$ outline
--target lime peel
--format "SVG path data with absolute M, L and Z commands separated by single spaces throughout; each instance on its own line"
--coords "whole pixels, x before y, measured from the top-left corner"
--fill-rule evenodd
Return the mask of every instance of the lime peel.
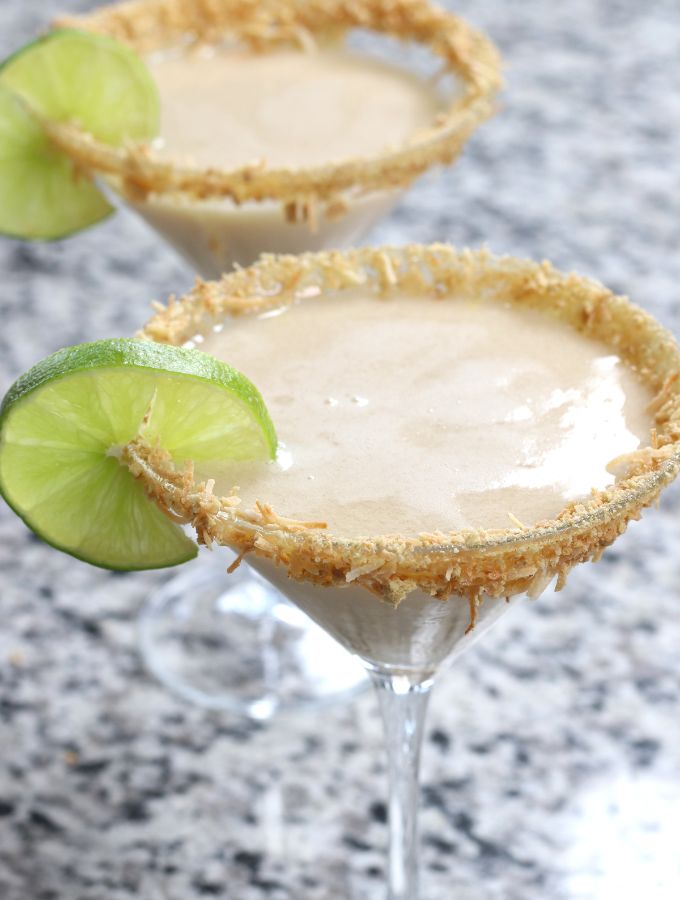
M 25 523 L 48 543 L 94 565 L 117 569 L 155 568 L 182 563 L 196 554 L 196 545 L 151 501 L 127 469 L 126 446 L 136 438 L 164 449 L 176 464 L 197 460 L 206 463 L 228 460 L 269 460 L 275 456 L 277 442 L 274 428 L 259 392 L 240 372 L 199 351 L 128 339 L 115 339 L 65 348 L 37 364 L 9 389 L 0 407 L 0 492 Z

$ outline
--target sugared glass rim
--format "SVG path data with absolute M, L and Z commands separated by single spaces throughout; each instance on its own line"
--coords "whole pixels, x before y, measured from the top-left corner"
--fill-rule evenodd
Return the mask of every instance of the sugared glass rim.
M 590 279 L 557 271 L 548 263 L 493 256 L 486 250 L 458 251 L 449 245 L 411 245 L 401 248 L 378 248 L 288 256 L 265 256 L 252 267 L 227 274 L 218 282 L 199 281 L 189 294 L 158 309 L 139 337 L 174 344 L 185 343 L 231 315 L 255 313 L 290 302 L 301 296 L 367 289 L 379 293 L 405 291 L 426 296 L 472 295 L 489 302 L 499 299 L 556 317 L 586 335 L 605 343 L 636 371 L 655 396 L 650 408 L 656 425 L 653 445 L 629 454 L 623 462 L 624 474 L 615 485 L 565 507 L 559 515 L 527 528 L 441 532 L 410 537 L 395 535 L 348 539 L 279 516 L 265 503 L 243 513 L 231 498 L 215 498 L 209 486 L 195 484 L 191 472 L 178 473 L 164 454 L 139 442 L 130 447 L 127 461 L 155 499 L 175 516 L 194 525 L 201 541 L 222 543 L 269 558 L 286 567 L 291 578 L 323 585 L 355 583 L 395 603 L 417 588 L 443 599 L 453 594 L 467 596 L 473 610 L 480 597 L 537 592 L 557 575 L 559 588 L 574 564 L 598 557 L 680 472 L 680 348 L 670 333 L 644 311 Z
M 428 131 L 404 146 L 381 155 L 362 157 L 306 168 L 266 168 L 258 164 L 229 169 L 179 165 L 144 145 L 108 146 L 69 123 L 47 122 L 45 126 L 50 136 L 84 171 L 114 178 L 121 191 L 131 200 L 143 200 L 148 196 L 179 195 L 193 200 L 227 198 L 235 202 L 275 200 L 304 212 L 305 205 L 336 203 L 347 190 L 376 191 L 405 186 L 433 165 L 453 162 L 476 127 L 495 111 L 494 97 L 501 85 L 499 53 L 489 39 L 452 14 L 423 0 L 288 0 L 220 0 L 214 4 L 198 0 L 134 0 L 103 7 L 88 15 L 58 19 L 55 25 L 104 33 L 128 44 L 141 55 L 188 41 L 214 43 L 231 34 L 257 51 L 293 42 L 299 45 L 326 36 L 335 37 L 358 27 L 421 44 L 442 61 L 442 74 L 452 73 L 462 81 L 464 93 L 439 114 Z

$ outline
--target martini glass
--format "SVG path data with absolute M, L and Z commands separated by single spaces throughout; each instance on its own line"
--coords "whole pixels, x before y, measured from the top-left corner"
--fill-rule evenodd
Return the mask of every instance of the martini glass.
M 452 164 L 475 129 L 495 111 L 494 98 L 500 86 L 500 65 L 496 49 L 487 38 L 450 13 L 422 0 L 359 0 L 351 4 L 313 0 L 280 0 L 276 4 L 232 2 L 206 3 L 201 0 L 140 0 L 106 6 L 86 16 L 62 18 L 57 25 L 102 32 L 126 43 L 150 61 L 162 54 L 197 56 L 203 50 L 234 48 L 261 55 L 288 48 L 306 52 L 312 58 L 319 51 L 347 48 L 370 60 L 388 60 L 392 68 L 416 75 L 433 102 L 425 124 L 394 145 L 362 156 L 339 158 L 331 143 L 321 164 L 270 166 L 260 159 L 237 167 L 201 166 L 172 155 L 172 147 L 128 146 L 116 149 L 102 144 L 71 124 L 47 123 L 50 136 L 86 171 L 109 184 L 118 196 L 141 216 L 204 277 L 216 278 L 236 265 L 248 265 L 264 252 L 291 253 L 354 245 L 396 204 L 402 192 L 419 176 L 437 164 Z M 324 122 L 310 124 L 321 131 Z
M 83 17 L 64 19 L 58 24 L 105 33 L 126 42 L 144 56 L 187 45 L 215 45 L 226 38 L 259 52 L 290 46 L 337 47 L 344 43 L 366 56 L 403 61 L 425 80 L 435 75 L 442 107 L 431 127 L 376 157 L 343 160 L 305 169 L 271 169 L 250 166 L 229 170 L 199 168 L 181 164 L 144 146 L 115 149 L 102 145 L 72 126 L 49 125 L 54 140 L 99 181 L 109 195 L 133 209 L 203 277 L 216 278 L 235 265 L 248 265 L 262 252 L 296 252 L 356 244 L 393 207 L 413 179 L 436 164 L 453 162 L 476 127 L 493 112 L 493 97 L 500 84 L 498 56 L 491 42 L 453 15 L 422 0 L 395 0 L 388 14 L 384 3 L 364 0 L 351 4 L 281 2 L 275 5 L 160 1 L 110 5 Z M 265 720 L 281 709 L 302 708 L 351 695 L 366 684 L 363 671 L 351 657 L 342 657 L 327 637 L 244 564 L 233 578 L 224 574 L 230 559 L 170 580 L 150 600 L 139 617 L 140 643 L 147 667 L 173 692 L 192 702 Z M 335 659 L 320 679 L 317 662 L 325 657 Z M 389 39 L 401 41 L 396 53 Z M 224 659 L 236 661 L 226 669 Z
M 251 553 L 251 566 L 363 663 L 376 690 L 384 723 L 390 783 L 388 900 L 418 900 L 418 848 L 417 825 L 419 758 L 428 699 L 438 671 L 471 645 L 523 596 L 536 598 L 553 582 L 559 590 L 573 565 L 597 558 L 680 472 L 680 347 L 652 318 L 594 282 L 556 272 L 550 266 L 438 246 L 309 255 L 296 260 L 270 258 L 251 268 L 225 277 L 220 284 L 206 285 L 159 313 L 142 335 L 183 345 L 240 311 L 262 312 L 307 296 L 361 289 L 376 292 L 420 291 L 439 296 L 455 293 L 536 309 L 603 343 L 634 369 L 654 397 L 648 411 L 654 421 L 651 444 L 617 459 L 618 481 L 566 506 L 558 515 L 530 527 L 420 534 L 417 538 L 392 534 L 373 538 L 340 538 L 254 509 L 242 511 L 229 502 L 215 504 L 212 490 L 201 484 L 187 486 L 185 478 L 141 441 L 128 445 L 125 458 L 133 473 L 143 480 L 150 496 L 187 522 L 195 522 L 202 539 Z

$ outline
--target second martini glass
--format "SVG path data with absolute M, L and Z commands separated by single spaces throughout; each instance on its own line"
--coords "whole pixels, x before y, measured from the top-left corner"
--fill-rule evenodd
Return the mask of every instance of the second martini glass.
M 392 206 L 415 178 L 436 164 L 453 162 L 476 127 L 493 112 L 493 97 L 500 84 L 498 55 L 490 41 L 456 17 L 422 0 L 360 0 L 351 4 L 322 2 L 234 3 L 207 4 L 188 0 L 144 0 L 101 8 L 88 16 L 61 20 L 59 24 L 103 33 L 123 41 L 149 60 L 152 73 L 163 74 L 156 61 L 186 62 L 188 75 L 212 56 L 240 52 L 245 62 L 269 58 L 283 67 L 294 49 L 305 65 L 327 58 L 334 64 L 347 41 L 362 40 L 363 52 L 341 58 L 342 66 L 370 62 L 389 37 L 421 55 L 418 74 L 390 62 L 386 75 L 420 92 L 432 117 L 394 146 L 342 159 L 330 144 L 326 158 L 295 166 L 241 160 L 239 165 L 201 165 L 172 154 L 172 140 L 165 149 L 104 146 L 68 124 L 51 125 L 51 138 L 149 223 L 204 277 L 217 277 L 235 264 L 248 264 L 262 251 L 288 252 L 351 244 L 361 239 Z M 366 682 L 361 668 L 245 564 L 227 579 L 224 559 L 218 564 L 202 565 L 169 581 L 147 604 L 140 618 L 141 646 L 148 667 L 170 689 L 193 702 L 266 720 L 279 709 L 304 707 L 351 694 Z M 319 102 L 300 141 L 329 126 L 323 112 L 328 101 Z M 269 104 L 286 102 L 268 85 Z M 212 163 L 221 150 L 228 150 L 229 141 L 207 154 Z
M 50 125 L 50 136 L 81 168 L 102 178 L 205 277 L 218 277 L 235 264 L 248 265 L 263 252 L 285 253 L 354 245 L 390 210 L 403 190 L 432 166 L 454 162 L 476 127 L 492 114 L 500 79 L 499 57 L 491 41 L 456 17 L 424 0 L 359 0 L 349 3 L 324 0 L 204 3 L 199 0 L 139 0 L 100 8 L 89 16 L 61 19 L 59 25 L 103 33 L 127 44 L 147 61 L 160 90 L 162 128 L 157 145 L 110 147 L 65 122 Z

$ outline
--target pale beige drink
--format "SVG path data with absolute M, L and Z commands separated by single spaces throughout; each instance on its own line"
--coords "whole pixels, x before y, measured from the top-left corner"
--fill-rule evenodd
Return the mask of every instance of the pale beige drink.
M 552 583 L 560 590 L 575 565 L 596 559 L 680 471 L 680 347 L 649 315 L 594 281 L 558 272 L 549 265 L 436 245 L 266 259 L 215 284 L 200 283 L 181 301 L 171 303 L 149 322 L 142 336 L 178 345 L 189 342 L 245 370 L 261 389 L 285 447 L 279 461 L 220 473 L 220 482 L 201 481 L 179 450 L 171 456 L 139 438 L 126 450 L 129 467 L 164 509 L 195 528 L 202 543 L 234 546 L 271 582 L 364 662 L 374 681 L 385 726 L 390 776 L 390 897 L 417 897 L 416 806 L 419 753 L 428 694 L 439 667 L 486 631 L 522 594 L 535 598 Z M 227 486 L 230 475 L 242 485 L 243 507 Z
M 518 520 L 527 526 L 558 514 L 569 502 L 615 482 L 606 465 L 614 458 L 649 442 L 652 419 L 646 411 L 652 395 L 611 350 L 542 313 L 465 299 L 395 296 L 383 299 L 357 294 L 306 299 L 276 313 L 227 319 L 219 333 L 210 334 L 197 346 L 245 372 L 261 390 L 284 445 L 275 464 L 243 464 L 219 475 L 223 491 L 238 482 L 245 506 L 265 499 L 278 513 L 300 519 L 326 521 L 333 534 L 348 537 L 394 533 L 404 535 L 469 528 L 509 528 Z
M 191 51 L 165 52 L 147 60 L 160 92 L 162 116 L 159 147 L 179 163 L 209 166 L 236 167 L 259 161 L 273 167 L 308 167 L 352 157 L 376 154 L 402 144 L 430 125 L 441 106 L 435 88 L 403 68 L 343 50 L 280 50 L 258 55 L 245 50 L 205 47 Z
M 158 146 L 130 143 L 113 150 L 70 123 L 50 123 L 50 137 L 85 171 L 104 179 L 205 277 L 217 277 L 237 263 L 245 265 L 263 252 L 288 253 L 356 245 L 416 179 L 434 167 L 452 165 L 477 127 L 496 111 L 495 96 L 502 84 L 499 53 L 490 41 L 452 13 L 426 0 L 355 0 L 350 4 L 313 0 L 277 0 L 275 4 L 196 0 L 113 3 L 85 16 L 61 19 L 58 26 L 97 31 L 127 43 L 149 63 L 160 92 L 162 125 Z
M 263 167 L 301 169 L 346 159 L 370 157 L 407 144 L 430 126 L 442 105 L 435 87 L 403 68 L 342 50 L 290 50 L 256 54 L 243 50 L 206 47 L 192 51 L 164 52 L 148 60 L 161 97 L 162 123 L 157 149 L 177 164 L 235 168 L 250 164 Z M 195 203 L 176 196 L 135 205 L 137 210 L 205 275 L 217 275 L 235 263 L 248 264 L 262 251 L 295 252 L 353 243 L 395 204 L 399 192 L 390 190 L 355 197 L 340 206 L 336 216 L 318 209 L 315 221 L 294 224 L 286 220 L 285 211 L 275 201 L 236 207 L 230 200 Z
M 437 245 L 411 246 L 268 260 L 213 284 L 203 283 L 148 323 L 143 336 L 176 344 L 191 343 L 243 370 L 261 390 L 282 444 L 277 461 L 221 468 L 209 463 L 181 476 L 159 459 L 152 489 L 182 520 L 194 522 L 203 542 L 230 545 L 345 646 L 371 664 L 427 673 L 477 638 L 521 595 L 536 597 L 552 583 L 560 589 L 574 565 L 597 558 L 677 473 L 678 349 L 669 335 L 639 309 L 592 281 L 529 262 Z

